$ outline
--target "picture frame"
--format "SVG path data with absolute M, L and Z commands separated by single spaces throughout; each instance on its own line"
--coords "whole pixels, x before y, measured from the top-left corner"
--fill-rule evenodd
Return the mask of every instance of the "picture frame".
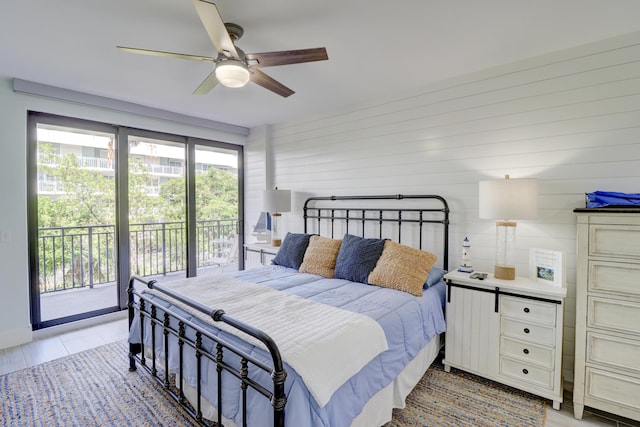
M 530 268 L 529 278 L 540 283 L 560 287 L 565 287 L 566 272 L 564 266 L 564 256 L 563 252 L 559 251 L 537 248 L 530 248 L 530 260 L 529 264 Z

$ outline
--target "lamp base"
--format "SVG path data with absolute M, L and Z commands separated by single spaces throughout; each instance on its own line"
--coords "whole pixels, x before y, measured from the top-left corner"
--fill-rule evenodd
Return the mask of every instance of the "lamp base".
M 273 212 L 271 215 L 271 245 L 275 247 L 281 246 L 283 237 L 281 227 L 281 217 L 282 217 L 281 213 Z
M 513 266 L 495 265 L 494 268 L 494 277 L 498 279 L 507 280 L 514 280 L 515 278 L 515 267 Z

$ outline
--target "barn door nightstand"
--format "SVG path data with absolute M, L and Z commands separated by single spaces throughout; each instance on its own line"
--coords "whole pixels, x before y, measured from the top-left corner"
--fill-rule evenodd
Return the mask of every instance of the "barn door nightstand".
M 562 355 L 563 307 L 567 289 L 539 283 L 535 281 L 518 277 L 514 280 L 497 280 L 490 274 L 483 280 L 471 279 L 469 273 L 451 272 L 444 277 L 447 283 L 447 298 L 446 315 L 447 325 L 444 366 L 447 373 L 453 367 L 553 400 L 553 409 L 559 409 L 563 398 L 562 381 Z

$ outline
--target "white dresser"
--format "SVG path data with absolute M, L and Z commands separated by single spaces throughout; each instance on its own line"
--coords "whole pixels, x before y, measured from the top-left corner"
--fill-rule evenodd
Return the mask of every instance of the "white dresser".
M 245 244 L 244 249 L 245 269 L 257 267 L 265 265 L 269 265 L 278 252 L 279 248 L 265 243 L 253 243 L 249 244 Z
M 640 421 L 640 211 L 608 209 L 576 209 L 577 219 L 576 311 L 574 392 L 573 397 L 575 418 L 581 419 L 585 405 L 591 407 Z
M 563 304 L 567 289 L 545 284 L 519 277 L 514 280 L 499 280 L 490 275 L 484 280 L 470 279 L 469 274 L 457 272 L 447 273 L 447 299 L 446 314 L 447 324 L 444 365 L 447 373 L 452 366 L 519 389 L 553 400 L 553 407 L 558 410 L 563 399 L 561 374 L 563 319 Z

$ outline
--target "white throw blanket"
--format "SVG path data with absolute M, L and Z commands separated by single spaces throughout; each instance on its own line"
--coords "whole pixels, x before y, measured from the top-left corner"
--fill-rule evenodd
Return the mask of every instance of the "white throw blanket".
M 301 376 L 310 392 L 321 408 L 326 405 L 335 391 L 380 353 L 388 349 L 387 341 L 382 327 L 374 320 L 369 317 L 305 299 L 288 293 L 275 290 L 267 286 L 243 281 L 226 275 L 207 276 L 162 283 L 164 287 L 170 288 L 189 298 L 214 309 L 223 309 L 226 314 L 261 330 L 269 335 L 279 347 L 283 360 Z M 170 301 L 176 305 L 223 330 L 234 334 L 255 345 L 264 346 L 256 340 L 221 322 L 213 322 L 210 317 L 175 300 Z M 169 301 L 167 295 L 148 289 L 144 292 L 150 292 Z

